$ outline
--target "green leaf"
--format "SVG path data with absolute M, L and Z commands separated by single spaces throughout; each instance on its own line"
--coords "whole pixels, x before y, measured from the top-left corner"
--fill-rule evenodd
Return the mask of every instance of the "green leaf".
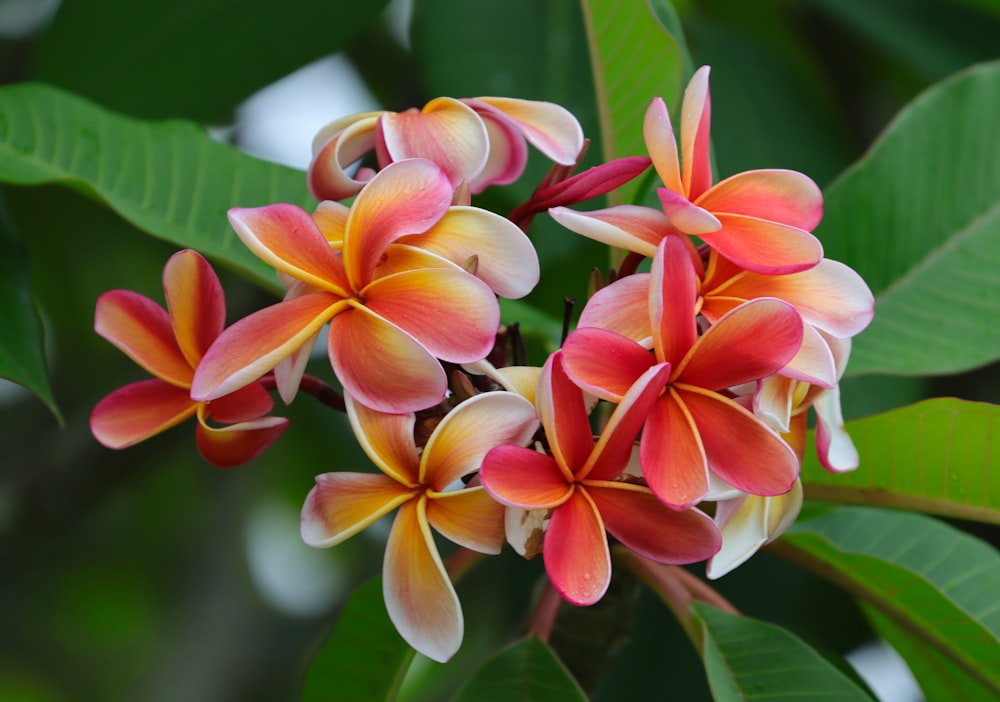
M 252 93 L 312 61 L 345 48 L 349 41 L 381 12 L 388 0 L 344 1 L 287 0 L 280 3 L 256 3 L 251 6 L 240 0 L 174 0 L 168 3 L 123 0 L 76 0 L 64 3 L 33 53 L 31 79 L 54 84 L 95 101 L 111 109 L 146 118 L 183 117 L 199 120 L 229 121 L 233 108 Z
M 934 519 L 917 514 L 858 507 L 840 507 L 797 522 L 772 547 L 775 552 L 812 569 L 880 611 L 900 627 L 940 653 L 995 695 L 1000 695 L 1000 575 L 1000 553 L 985 543 Z
M 0 181 L 28 185 L 59 182 L 83 189 L 107 203 L 111 209 L 138 228 L 181 247 L 191 247 L 238 270 L 243 275 L 274 290 L 278 289 L 273 271 L 245 248 L 227 222 L 226 211 L 233 206 L 252 207 L 287 201 L 311 208 L 303 172 L 256 159 L 211 139 L 199 126 L 184 122 L 143 122 L 110 113 L 84 100 L 51 87 L 34 84 L 18 84 L 0 88 Z
M 0 318 L 3 322 L 0 326 L 0 376 L 21 385 L 34 393 L 49 407 L 61 424 L 62 418 L 51 391 L 45 361 L 43 330 L 30 291 L 28 256 L 23 244 L 17 237 L 4 211 L 0 207 Z
M 387 702 L 395 699 L 415 652 L 401 638 L 389 618 L 384 605 L 380 577 L 375 577 L 356 590 L 343 608 L 331 635 L 312 661 L 306 680 L 302 702 Z
M 871 697 L 835 666 L 800 639 L 785 629 L 769 623 L 727 613 L 706 604 L 696 603 L 691 607 L 703 630 L 703 658 L 714 699 L 721 702 L 732 700 L 802 699 L 857 700 L 871 701 Z
M 459 691 L 453 702 L 586 702 L 587 697 L 552 650 L 535 636 L 530 636 L 505 649 L 486 662 Z
M 824 470 L 813 453 L 806 454 L 801 474 L 806 496 L 810 499 L 876 505 L 928 512 L 940 515 L 1000 524 L 1000 406 L 948 398 L 938 398 L 847 423 L 846 427 L 859 451 L 860 465 L 855 471 L 838 475 Z
M 645 112 L 653 98 L 662 96 L 668 107 L 677 107 L 684 76 L 684 61 L 680 43 L 666 29 L 646 2 L 621 3 L 616 0 L 581 0 L 587 28 L 600 122 L 604 161 L 646 153 L 642 130 Z M 634 180 L 610 194 L 612 204 L 631 201 L 640 183 Z
M 825 218 L 817 232 L 823 241 L 827 256 L 848 263 L 864 277 L 876 295 L 875 317 L 870 327 L 856 338 L 847 373 L 932 374 L 952 373 L 982 365 L 1000 357 L 1000 326 L 991 322 L 1000 318 L 1000 167 L 1000 122 L 995 118 L 1000 100 L 1000 62 L 971 68 L 928 90 L 905 108 L 867 155 L 827 189 Z

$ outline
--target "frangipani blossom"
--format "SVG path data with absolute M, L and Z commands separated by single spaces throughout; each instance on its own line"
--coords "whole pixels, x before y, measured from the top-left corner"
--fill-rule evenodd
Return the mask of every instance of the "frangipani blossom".
M 679 510 L 703 500 L 708 491 L 710 470 L 743 492 L 761 495 L 776 495 L 788 492 L 798 474 L 799 461 L 787 444 L 760 419 L 730 396 L 729 388 L 768 377 L 783 368 L 801 346 L 803 322 L 793 306 L 771 297 L 745 302 L 718 320 L 699 337 L 697 322 L 698 276 L 685 244 L 674 236 L 661 240 L 648 277 L 648 324 L 642 325 L 630 315 L 632 337 L 597 327 L 578 327 L 567 339 L 563 348 L 567 373 L 580 387 L 606 400 L 618 403 L 651 368 L 666 368 L 667 377 L 644 425 L 640 446 L 640 459 L 647 484 L 662 501 Z M 634 284 L 630 276 L 609 286 Z M 651 338 L 653 354 L 639 341 Z
M 93 435 L 106 447 L 120 449 L 139 443 L 191 417 L 197 415 L 196 438 L 199 451 L 206 461 L 220 467 L 233 467 L 253 459 L 283 433 L 289 424 L 286 418 L 264 416 L 273 408 L 273 400 L 261 384 L 254 383 L 207 403 L 191 399 L 190 389 L 195 370 L 204 354 L 225 327 L 225 302 L 222 288 L 210 265 L 197 252 L 186 250 L 173 255 L 164 267 L 162 280 L 168 310 L 141 294 L 125 290 L 113 290 L 98 297 L 95 315 L 95 331 L 157 378 L 128 384 L 101 400 L 92 412 L 90 424 Z M 230 425 L 221 427 L 211 425 L 211 421 Z
M 513 445 L 496 447 L 486 455 L 479 478 L 491 495 L 512 509 L 551 511 L 544 537 L 543 558 L 551 583 L 564 598 L 575 605 L 590 605 L 602 598 L 610 582 L 611 566 L 606 531 L 637 553 L 662 563 L 683 564 L 704 560 L 719 550 L 719 535 L 712 521 L 697 509 L 675 511 L 662 504 L 647 487 L 617 479 L 629 462 L 633 441 L 669 370 L 660 366 L 649 370 L 635 384 L 613 412 L 595 445 L 591 432 L 583 392 L 566 376 L 562 352 L 555 352 L 545 364 L 538 390 L 537 406 L 551 455 Z
M 352 178 L 345 169 L 374 149 L 380 168 L 404 159 L 425 158 L 435 162 L 445 173 L 454 187 L 467 182 L 474 194 L 490 185 L 511 183 L 521 175 L 527 161 L 527 140 L 556 163 L 570 166 L 575 163 L 584 143 L 582 129 L 574 116 L 562 107 L 551 103 L 510 98 L 484 97 L 459 100 L 445 97 L 432 100 L 420 110 L 412 109 L 399 113 L 389 111 L 361 113 L 335 121 L 320 130 L 313 142 L 313 159 L 308 172 L 309 187 L 318 200 L 340 200 L 356 194 L 373 174 L 365 168 Z
M 810 268 L 822 259 L 822 244 L 810 233 L 822 217 L 822 193 L 813 181 L 803 174 L 790 170 L 757 170 L 739 173 L 713 185 L 709 150 L 710 102 L 708 83 L 709 69 L 706 65 L 695 73 L 686 89 L 681 112 L 680 153 L 668 112 L 662 99 L 653 99 L 644 120 L 644 139 L 655 169 L 665 186 L 656 190 L 664 212 L 632 205 L 582 213 L 559 207 L 549 211 L 556 220 L 573 231 L 608 244 L 649 256 L 661 238 L 670 234 L 696 236 L 730 260 L 747 269 L 766 274 L 790 273 Z
M 209 350 L 194 379 L 192 396 L 207 401 L 248 384 L 300 350 L 329 322 L 328 354 L 334 371 L 347 393 L 367 406 L 386 412 L 410 412 L 433 406 L 445 397 L 448 379 L 438 359 L 455 363 L 477 362 L 491 351 L 499 324 L 499 306 L 491 288 L 459 266 L 428 251 L 412 248 L 408 266 L 379 267 L 388 248 L 403 237 L 425 234 L 448 214 L 453 190 L 444 173 L 429 160 L 413 159 L 392 164 L 373 178 L 356 199 L 344 219 L 341 249 L 335 252 L 312 216 L 296 206 L 284 204 L 230 211 L 230 219 L 241 240 L 264 261 L 298 284 L 285 300 L 248 316 L 228 329 Z
M 301 530 L 304 541 L 315 548 L 336 545 L 398 508 L 389 536 L 383 564 L 383 591 L 388 614 L 403 638 L 418 651 L 435 660 L 445 662 L 458 650 L 464 633 L 461 607 L 434 542 L 432 528 L 461 546 L 487 554 L 499 553 L 503 543 L 503 506 L 494 501 L 480 486 L 450 489 L 456 481 L 478 470 L 486 452 L 500 444 L 526 445 L 539 426 L 534 407 L 522 397 L 508 392 L 483 393 L 462 403 L 441 420 L 420 452 L 414 441 L 415 414 L 384 414 L 346 398 L 348 415 L 358 441 L 382 473 L 333 472 L 319 475 L 302 509 Z

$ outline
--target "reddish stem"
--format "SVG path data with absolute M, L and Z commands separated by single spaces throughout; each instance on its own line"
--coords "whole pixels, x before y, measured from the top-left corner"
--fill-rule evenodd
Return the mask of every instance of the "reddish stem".
M 323 404 L 341 412 L 346 412 L 344 396 L 327 383 L 317 377 L 306 374 L 302 376 L 299 387 L 300 390 L 312 395 Z M 272 372 L 261 378 L 259 382 L 268 390 L 276 390 L 276 382 Z
M 546 581 L 538 601 L 532 614 L 529 631 L 535 634 L 542 642 L 548 643 L 563 599 L 555 589 L 550 582 Z

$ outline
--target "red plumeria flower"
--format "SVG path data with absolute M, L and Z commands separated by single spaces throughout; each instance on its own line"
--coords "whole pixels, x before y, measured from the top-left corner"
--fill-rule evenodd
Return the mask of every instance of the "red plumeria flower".
M 374 177 L 354 201 L 343 222 L 341 250 L 335 251 L 312 216 L 295 206 L 286 204 L 230 211 L 230 219 L 238 235 L 253 252 L 296 284 L 290 289 L 288 299 L 250 315 L 229 328 L 209 350 L 194 379 L 192 396 L 205 401 L 226 394 L 260 377 L 311 342 L 322 327 L 329 322 L 328 353 L 332 367 L 346 392 L 367 406 L 386 412 L 410 412 L 433 406 L 446 397 L 447 377 L 438 359 L 459 364 L 483 359 L 492 349 L 499 324 L 499 309 L 495 293 L 482 281 L 442 256 L 413 247 L 395 259 L 406 264 L 379 268 L 390 246 L 403 238 L 428 232 L 448 214 L 453 190 L 445 174 L 429 160 L 413 159 L 392 164 Z
M 459 100 L 443 97 L 430 101 L 422 110 L 412 109 L 400 113 L 381 111 L 352 115 L 329 124 L 318 133 L 313 143 L 314 157 L 308 172 L 309 187 L 318 200 L 341 200 L 357 193 L 372 174 L 371 169 L 363 169 L 353 178 L 344 170 L 371 150 L 375 151 L 380 169 L 394 162 L 410 158 L 427 158 L 444 170 L 454 187 L 466 181 L 474 194 L 491 185 L 511 183 L 520 176 L 527 162 L 527 140 L 556 163 L 571 166 L 575 163 L 584 143 L 582 130 L 576 119 L 565 108 L 551 103 L 510 98 L 484 97 Z
M 822 259 L 822 244 L 810 233 L 822 217 L 822 193 L 812 180 L 799 172 L 777 169 L 741 172 L 713 185 L 709 150 L 710 102 L 708 83 L 709 69 L 706 65 L 695 73 L 686 89 L 681 113 L 680 152 L 666 107 L 661 98 L 654 99 L 647 111 L 644 124 L 644 139 L 655 169 L 665 186 L 657 191 L 664 211 L 635 206 L 621 206 L 585 213 L 555 207 L 550 214 L 568 229 L 609 244 L 650 256 L 660 239 L 672 233 L 695 236 L 744 269 L 769 274 L 789 273 L 810 268 Z
M 798 474 L 799 460 L 779 435 L 732 397 L 729 388 L 765 378 L 781 370 L 798 351 L 802 338 L 802 319 L 792 306 L 775 298 L 762 298 L 745 303 L 728 313 L 698 337 L 697 308 L 698 278 L 687 246 L 674 236 L 661 241 L 648 277 L 629 276 L 612 285 L 635 286 L 637 278 L 648 283 L 648 321 L 641 325 L 634 322 L 629 336 L 597 327 L 577 327 L 562 347 L 568 375 L 585 390 L 611 402 L 619 402 L 651 367 L 667 368 L 668 378 L 646 419 L 640 445 L 640 459 L 647 484 L 666 504 L 679 509 L 695 504 L 708 494 L 710 470 L 741 491 L 762 496 L 787 493 Z
M 211 266 L 197 253 L 188 249 L 172 256 L 164 267 L 162 279 L 168 310 L 141 294 L 125 290 L 113 290 L 98 297 L 94 330 L 157 378 L 129 384 L 105 397 L 94 409 L 90 421 L 92 434 L 104 445 L 115 450 L 131 446 L 197 415 L 196 438 L 199 451 L 206 461 L 220 467 L 233 467 L 253 459 L 283 433 L 289 424 L 286 418 L 264 416 L 273 408 L 273 400 L 261 384 L 254 383 L 207 403 L 191 399 L 190 390 L 195 370 L 209 346 L 224 331 L 226 310 L 223 290 Z M 230 426 L 214 427 L 209 420 Z
M 637 553 L 662 563 L 685 564 L 705 560 L 718 550 L 721 540 L 712 520 L 696 509 L 676 511 L 665 506 L 647 487 L 618 479 L 629 461 L 633 442 L 650 407 L 658 395 L 669 369 L 661 366 L 646 371 L 616 407 L 595 445 L 593 440 L 583 392 L 567 376 L 560 351 L 547 360 L 538 389 L 537 405 L 551 455 L 516 446 L 498 446 L 487 454 L 478 477 L 489 493 L 509 508 L 552 511 L 544 537 L 543 558 L 552 585 L 570 603 L 589 606 L 602 598 L 610 582 L 611 566 L 606 531 Z
M 414 441 L 415 414 L 381 414 L 346 397 L 348 416 L 361 446 L 382 473 L 333 472 L 319 475 L 303 506 L 301 526 L 302 538 L 311 546 L 326 547 L 338 544 L 398 508 L 388 540 L 383 567 L 383 590 L 388 614 L 403 638 L 420 653 L 443 663 L 459 649 L 464 631 L 461 607 L 434 542 L 432 528 L 459 545 L 482 553 L 497 554 L 502 548 L 504 508 L 478 486 L 452 489 L 456 482 L 478 470 L 486 452 L 501 444 L 527 445 L 539 426 L 534 407 L 524 398 L 509 392 L 490 392 L 466 400 L 441 420 L 420 452 Z

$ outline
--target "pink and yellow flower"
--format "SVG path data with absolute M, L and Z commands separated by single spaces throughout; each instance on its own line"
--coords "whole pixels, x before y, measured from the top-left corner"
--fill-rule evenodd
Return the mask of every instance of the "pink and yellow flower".
M 669 369 L 661 366 L 646 371 L 622 399 L 594 444 L 583 393 L 566 375 L 562 352 L 556 352 L 547 360 L 538 389 L 537 406 L 551 454 L 511 445 L 491 449 L 483 462 L 479 478 L 491 495 L 512 509 L 550 511 L 543 547 L 544 564 L 554 588 L 568 601 L 577 605 L 590 605 L 602 598 L 610 582 L 611 566 L 606 530 L 635 552 L 662 563 L 685 564 L 704 560 L 719 550 L 719 535 L 711 519 L 696 509 L 677 511 L 668 508 L 645 486 L 618 479 L 629 462 L 633 442 L 652 403 L 656 400 Z
M 463 634 L 462 610 L 433 539 L 432 528 L 457 544 L 482 553 L 495 554 L 502 548 L 504 507 L 493 500 L 480 486 L 452 489 L 455 483 L 478 470 L 485 454 L 495 446 L 506 444 L 526 445 L 539 427 L 534 407 L 522 397 L 509 392 L 491 392 L 468 399 L 441 420 L 420 452 L 414 441 L 415 414 L 383 414 L 346 398 L 348 414 L 359 443 L 381 473 L 336 472 L 319 475 L 302 509 L 301 533 L 306 543 L 319 548 L 338 544 L 398 508 L 389 536 L 383 566 L 383 592 L 389 616 L 407 643 L 434 660 L 445 662 L 459 649 Z
M 313 142 L 313 159 L 308 172 L 309 187 L 318 200 L 340 200 L 356 194 L 373 174 L 372 169 L 363 169 L 353 178 L 345 169 L 373 150 L 380 168 L 404 159 L 426 158 L 441 167 L 454 187 L 467 182 L 474 194 L 490 185 L 511 183 L 520 176 L 527 162 L 526 140 L 558 164 L 574 165 L 584 143 L 582 130 L 574 116 L 562 107 L 551 103 L 510 98 L 484 97 L 459 100 L 445 97 L 432 100 L 420 110 L 414 108 L 403 112 L 379 111 L 352 115 L 333 122 L 319 132 Z
M 119 449 L 134 445 L 197 415 L 196 438 L 199 451 L 206 461 L 220 467 L 233 467 L 253 459 L 283 433 L 289 424 L 286 418 L 264 416 L 273 408 L 273 401 L 262 385 L 256 382 L 207 402 L 192 400 L 190 390 L 196 368 L 225 325 L 225 302 L 222 288 L 210 265 L 197 253 L 188 249 L 172 256 L 164 267 L 162 280 L 167 304 L 167 310 L 146 296 L 127 290 L 113 290 L 98 297 L 95 316 L 95 330 L 156 378 L 126 385 L 101 400 L 92 412 L 90 424 L 94 437 L 107 447 Z M 209 422 L 230 425 L 218 427 Z
M 398 245 L 405 240 L 432 239 L 447 249 L 447 232 L 459 229 L 455 222 L 464 222 L 473 231 L 513 228 L 507 220 L 474 208 L 450 208 L 453 190 L 445 174 L 429 160 L 413 159 L 390 164 L 370 181 L 349 209 L 328 208 L 317 220 L 296 206 L 284 204 L 230 211 L 230 219 L 239 237 L 252 251 L 292 283 L 285 300 L 255 313 L 231 326 L 210 348 L 194 379 L 192 395 L 207 401 L 248 384 L 310 344 L 323 326 L 329 322 L 328 353 L 333 369 L 346 392 L 362 403 L 384 412 L 411 412 L 430 407 L 444 399 L 448 381 L 438 359 L 459 364 L 481 360 L 491 351 L 499 323 L 499 307 L 492 288 L 425 242 L 425 248 Z M 528 271 L 528 278 L 537 275 L 537 259 L 533 256 L 516 264 Z M 464 256 L 469 241 L 456 237 L 453 254 Z M 298 381 L 294 370 L 283 375 L 285 383 Z M 523 289 L 525 283 L 514 274 L 514 288 Z M 506 273 L 494 273 L 502 282 Z

